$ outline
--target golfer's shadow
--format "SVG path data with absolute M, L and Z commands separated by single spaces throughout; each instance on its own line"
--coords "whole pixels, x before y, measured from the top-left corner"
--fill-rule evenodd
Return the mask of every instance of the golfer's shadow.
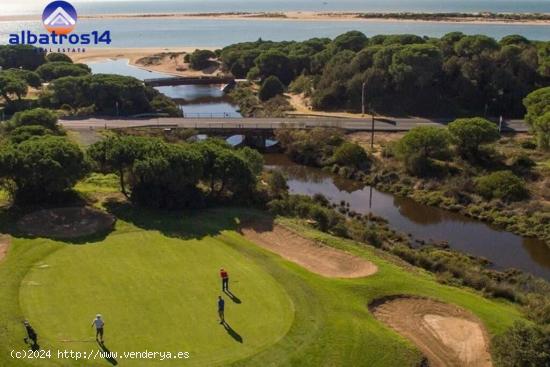
M 227 322 L 223 322 L 223 324 L 222 324 L 229 335 L 236 341 L 240 343 L 243 343 L 243 339 L 241 335 L 236 332 Z
M 237 304 L 241 304 L 243 302 L 240 299 L 229 290 L 224 290 L 224 292 L 233 302 Z
M 32 351 L 39 351 L 40 349 L 40 347 L 38 343 L 29 342 L 31 341 L 27 338 L 24 338 L 24 342 L 29 346 Z
M 114 366 L 118 365 L 118 363 L 116 359 L 114 358 L 112 353 L 105 345 L 105 344 L 98 341 L 97 342 L 98 346 L 102 349 L 101 350 L 104 354 L 103 356 L 107 362 Z

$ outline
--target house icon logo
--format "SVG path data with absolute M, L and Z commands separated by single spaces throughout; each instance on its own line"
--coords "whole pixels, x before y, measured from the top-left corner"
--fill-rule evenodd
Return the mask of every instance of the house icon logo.
M 43 23 L 48 32 L 57 34 L 58 35 L 65 35 L 71 32 L 75 28 L 77 20 L 77 13 L 75 8 L 69 3 L 65 1 L 54 1 L 45 7 L 42 17 Z

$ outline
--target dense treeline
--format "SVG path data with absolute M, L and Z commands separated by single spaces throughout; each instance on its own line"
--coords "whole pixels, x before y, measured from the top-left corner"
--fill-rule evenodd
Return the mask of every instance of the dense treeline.
M 208 140 L 200 143 L 170 144 L 155 138 L 124 136 L 107 138 L 91 146 L 87 153 L 100 171 L 118 173 L 120 181 L 121 192 L 132 201 L 141 205 L 158 208 L 192 208 L 203 207 L 209 202 L 237 201 L 242 203 L 253 202 L 257 176 L 263 164 L 263 158 L 259 153 L 248 148 L 235 150 L 222 140 Z
M 362 83 L 366 88 L 366 102 L 369 109 L 382 113 L 416 113 L 445 115 L 484 114 L 522 117 L 525 111 L 521 100 L 533 90 L 550 84 L 550 42 L 535 42 L 516 35 L 507 36 L 498 41 L 484 35 L 466 35 L 458 32 L 450 33 L 440 38 L 430 38 L 413 35 L 380 35 L 368 38 L 360 32 L 351 31 L 333 39 L 312 39 L 302 42 L 274 42 L 261 40 L 227 46 L 220 53 L 224 68 L 239 78 L 260 79 L 275 76 L 292 90 L 302 92 L 312 97 L 312 104 L 315 109 L 342 109 L 358 111 L 361 107 Z
M 0 186 L 8 190 L 16 202 L 35 205 L 39 203 L 64 201 L 76 182 L 93 170 L 119 174 L 121 192 L 136 204 L 158 208 L 197 208 L 212 203 L 236 202 L 243 203 L 256 203 L 262 196 L 256 189 L 257 178 L 263 170 L 263 156 L 251 148 L 234 149 L 223 140 L 210 139 L 204 142 L 171 144 L 157 138 L 126 136 L 110 136 L 90 146 L 85 155 L 78 146 L 67 138 L 62 128 L 58 124 L 57 114 L 50 110 L 39 108 L 16 113 L 12 119 L 0 125 L 2 133 L 0 137 Z
M 109 115 L 129 115 L 160 112 L 173 116 L 179 116 L 181 112 L 173 101 L 153 88 L 145 86 L 140 80 L 130 77 L 107 74 L 92 75 L 89 67 L 84 64 L 76 64 L 66 55 L 58 53 L 52 53 L 46 54 L 39 49 L 29 46 L 0 46 L 0 95 L 4 101 L 4 110 L 6 114 L 11 115 L 16 112 L 35 107 L 43 107 L 63 110 L 65 114 L 74 115 L 90 115 L 94 114 Z M 25 99 L 30 87 L 40 89 L 39 99 Z M 44 82 L 50 83 L 47 87 L 41 88 Z
M 95 74 L 77 77 L 73 76 L 64 77 L 54 80 L 42 94 L 39 99 L 39 104 L 46 107 L 80 112 L 82 114 L 127 115 L 146 113 L 151 113 L 159 111 L 175 116 L 179 115 L 180 111 L 173 101 L 153 88 L 147 87 L 140 81 L 132 77 L 107 74 Z

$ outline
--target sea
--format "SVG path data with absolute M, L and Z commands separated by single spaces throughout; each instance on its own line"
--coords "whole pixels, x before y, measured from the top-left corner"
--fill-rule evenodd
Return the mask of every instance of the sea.
M 460 31 L 467 34 L 483 34 L 499 39 L 508 34 L 519 34 L 533 40 L 550 41 L 550 25 L 512 24 L 483 24 L 471 23 L 463 24 L 430 22 L 370 21 L 302 21 L 243 19 L 165 19 L 141 18 L 137 19 L 79 19 L 76 32 L 89 32 L 95 30 L 110 30 L 112 37 L 111 47 L 175 47 L 179 46 L 206 47 L 222 47 L 236 42 L 253 41 L 259 39 L 279 41 L 284 40 L 294 40 L 299 41 L 315 37 L 333 37 L 350 30 L 359 30 L 368 35 L 410 33 L 422 36 L 439 37 L 449 32 Z M 72 2 L 80 15 L 118 14 L 136 13 L 140 14 L 190 12 L 235 12 L 329 11 L 399 12 L 404 11 L 429 12 L 533 12 L 550 13 L 550 0 L 525 0 L 521 1 L 499 0 L 300 0 L 291 1 L 261 0 L 237 0 L 121 1 L 102 1 Z M 1 15 L 36 15 L 36 20 L 18 20 L 0 21 L 0 44 L 6 44 L 10 34 L 26 29 L 36 32 L 43 32 L 40 14 L 47 1 L 24 0 L 14 3 L 3 0 Z

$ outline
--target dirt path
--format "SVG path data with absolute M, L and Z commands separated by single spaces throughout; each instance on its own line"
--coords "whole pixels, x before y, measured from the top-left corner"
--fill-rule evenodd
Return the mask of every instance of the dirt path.
M 1 263 L 7 253 L 11 240 L 10 236 L 6 235 L 0 234 L 0 261 Z
M 481 321 L 471 314 L 458 307 L 428 299 L 408 297 L 399 297 L 372 305 L 371 310 L 377 319 L 388 325 L 399 333 L 412 341 L 423 353 L 427 358 L 431 367 L 492 367 L 491 359 L 488 349 L 489 344 L 487 333 Z
M 280 225 L 269 223 L 256 222 L 243 224 L 240 230 L 245 237 L 255 243 L 269 250 L 278 254 L 284 258 L 300 265 L 310 271 L 326 277 L 345 278 L 354 278 L 365 277 L 376 273 L 378 269 L 373 263 L 345 252 L 326 246 L 305 238 L 287 228 Z

